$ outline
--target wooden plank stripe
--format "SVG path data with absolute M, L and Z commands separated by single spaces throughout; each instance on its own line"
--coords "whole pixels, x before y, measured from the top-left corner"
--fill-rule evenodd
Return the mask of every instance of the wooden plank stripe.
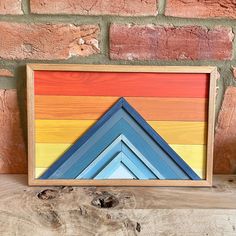
M 36 133 L 36 143 L 73 143 L 85 133 L 92 125 L 96 123 L 96 120 L 35 120 Z M 206 144 L 207 127 L 206 122 L 192 122 L 170 121 L 147 121 L 152 128 L 157 132 L 165 139 L 167 143 L 172 144 Z
M 53 144 L 47 143 L 36 143 L 36 147 L 35 145 L 36 151 L 35 149 L 36 157 L 35 159 L 36 163 L 36 167 L 45 168 L 47 168 L 59 158 L 72 144 L 66 143 L 67 144 L 59 143 L 61 144 L 57 144 L 51 143 Z
M 79 72 L 45 71 L 35 71 L 34 78 L 35 76 L 35 94 L 40 95 L 54 95 L 87 96 L 125 96 L 172 97 L 204 98 L 208 97 L 209 85 L 209 74 L 186 74 L 150 73 L 134 73 L 100 72 Z
M 119 97 L 99 97 L 67 96 L 35 96 L 35 115 L 36 119 L 69 119 L 76 120 L 74 119 L 96 120 L 100 118 L 114 103 L 118 101 Z M 142 115 L 145 120 L 156 120 L 163 121 L 167 120 L 172 121 L 207 121 L 207 116 L 208 100 L 201 98 L 171 98 L 145 97 L 126 97 L 126 100 Z
M 205 145 L 170 145 L 177 154 L 196 172 L 201 179 L 205 179 L 206 177 L 206 171 L 207 151 L 207 146 Z
M 200 177 L 204 176 L 205 171 L 206 155 L 206 145 L 170 145 L 183 159 L 192 169 L 198 173 Z M 44 143 L 36 143 L 36 169 L 40 168 L 44 168 L 46 169 L 58 159 L 72 144 Z

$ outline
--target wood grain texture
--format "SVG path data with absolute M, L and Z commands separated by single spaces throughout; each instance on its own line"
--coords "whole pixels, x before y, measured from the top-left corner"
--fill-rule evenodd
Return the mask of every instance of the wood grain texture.
M 88 186 L 105 187 L 109 186 L 118 187 L 124 186 L 126 187 L 130 186 L 143 187 L 149 187 L 158 186 L 163 187 L 167 186 L 178 187 L 211 187 L 213 182 L 209 182 L 208 179 L 202 180 L 157 180 L 159 179 L 151 180 L 128 180 L 124 179 L 118 180 L 94 180 L 86 179 L 88 180 L 74 179 L 50 179 L 46 180 L 44 179 L 40 179 L 32 178 L 34 179 L 29 179 L 29 185 L 32 186 Z M 35 174 L 35 169 L 34 172 Z
M 207 146 L 207 152 L 206 171 L 206 178 L 210 184 L 212 184 L 213 178 L 213 162 L 214 142 L 215 125 L 216 107 L 216 98 L 218 86 L 219 74 L 217 68 L 215 67 L 210 74 L 210 81 L 209 98 L 208 117 L 208 127 Z
M 99 119 L 114 103 L 118 101 L 119 97 L 103 97 L 59 96 L 35 96 L 35 119 L 84 119 L 88 120 L 95 119 Z M 206 121 L 207 117 L 208 100 L 201 98 L 154 98 L 148 97 L 144 98 L 140 97 L 125 97 L 130 104 L 142 115 L 145 120 L 158 120 L 162 121 L 166 120 L 183 121 Z
M 172 74 L 164 73 L 166 74 L 148 73 L 129 73 L 125 72 L 121 73 L 103 72 L 73 72 L 61 71 L 57 72 L 53 71 L 35 71 L 35 95 L 53 95 L 76 96 L 124 96 L 173 97 L 205 98 L 208 97 L 209 85 L 209 74 Z
M 214 169 L 215 173 L 225 174 L 236 173 L 236 87 L 228 87 L 225 93 L 223 102 L 218 118 L 216 129 L 215 143 L 214 162 Z
M 145 73 L 143 72 L 152 73 L 167 73 L 174 74 L 172 73 L 178 74 L 176 73 L 183 74 L 210 74 L 217 68 L 213 66 L 167 66 L 137 65 L 121 65 L 91 64 L 42 64 L 39 63 L 35 64 L 31 63 L 26 65 L 33 71 L 48 71 L 57 72 L 62 71 L 77 72 L 81 71 L 88 72 L 88 71 L 93 72 L 130 72 L 134 72 L 139 73 L 137 72 Z
M 180 187 L 176 188 L 164 187 L 160 188 L 152 187 L 147 188 L 143 187 L 121 187 L 117 188 L 109 187 L 104 188 L 100 187 L 95 188 L 91 187 L 82 188 L 80 187 L 52 187 L 48 188 L 42 187 L 27 187 L 27 175 L 0 175 L 0 235 L 5 236 L 17 235 L 32 236 L 40 236 L 44 235 L 57 236 L 86 235 L 101 235 L 108 236 L 112 235 L 116 236 L 125 235 L 145 235 L 152 236 L 161 235 L 190 236 L 205 235 L 214 236 L 227 235 L 231 236 L 235 235 L 236 221 L 236 176 L 214 176 L 213 184 L 215 188 L 187 188 Z M 111 199 L 105 202 L 107 206 L 110 201 L 111 208 L 108 209 L 99 207 L 96 203 L 100 199 Z
M 36 143 L 73 143 L 85 133 L 92 125 L 96 123 L 96 120 L 35 120 L 36 134 Z M 206 122 L 189 122 L 167 121 L 147 121 L 150 126 L 157 132 L 170 144 L 206 144 L 207 128 Z
M 51 144 L 47 143 L 47 144 L 36 143 L 35 148 L 36 153 L 35 154 L 36 167 L 47 167 L 47 168 L 59 158 L 72 144 L 67 144 L 69 143 L 63 144 L 64 143 L 56 144 Z
M 35 122 L 36 134 L 36 142 L 39 143 L 72 143 L 74 142 L 84 134 L 92 125 L 96 123 L 96 120 L 36 120 Z
M 206 177 L 206 170 L 207 152 L 206 145 L 170 145 L 177 154 L 196 172 L 200 178 L 205 179 Z
M 23 133 L 21 127 L 20 117 L 17 99 L 17 92 L 14 88 L 10 90 L 0 90 L 0 173 L 27 173 L 27 160 L 26 155 L 25 144 L 23 138 Z
M 34 121 L 35 123 L 35 106 L 34 87 L 34 72 L 31 67 L 32 66 L 27 65 L 26 69 L 27 71 L 27 122 L 28 130 L 27 129 L 28 138 L 28 179 L 34 179 L 35 177 L 35 126 Z
M 77 208 L 82 205 L 89 205 L 97 193 L 105 191 L 119 198 L 119 205 L 114 209 L 108 209 L 108 211 L 130 209 L 211 209 L 223 209 L 226 213 L 228 209 L 236 209 L 236 175 L 213 175 L 213 188 L 177 187 L 163 187 L 159 188 L 155 187 L 115 187 L 117 188 L 111 187 L 73 187 L 73 191 L 70 192 L 69 199 L 63 194 L 61 198 L 58 194 L 56 199 L 51 201 L 42 201 L 36 197 L 38 193 L 47 189 L 63 190 L 62 186 L 56 187 L 29 187 L 27 184 L 27 175 L 6 175 L 0 174 L 0 201 L 1 205 L 0 209 L 8 208 L 10 204 L 13 204 L 15 211 L 19 213 L 19 207 L 22 206 L 18 201 L 22 201 L 23 206 L 31 206 L 35 204 L 40 204 L 42 207 L 46 202 L 55 203 L 55 200 L 69 207 Z M 51 204 L 59 210 L 61 204 Z M 9 204 L 4 204 L 3 206 L 4 199 L 8 201 Z M 64 187 L 64 191 L 70 189 L 70 187 Z M 107 209 L 99 209 L 99 212 L 105 211 Z M 13 201 L 9 201 L 10 198 L 14 199 Z M 95 195 L 90 195 L 90 193 L 94 193 Z M 30 213 L 34 213 L 31 210 Z M 189 225 L 185 226 L 189 228 Z
M 204 177 L 206 161 L 206 146 L 204 145 L 170 145 L 184 160 L 192 169 L 198 173 L 200 177 L 202 176 Z M 36 168 L 47 168 L 51 166 L 72 144 L 64 143 L 37 143 L 36 146 Z

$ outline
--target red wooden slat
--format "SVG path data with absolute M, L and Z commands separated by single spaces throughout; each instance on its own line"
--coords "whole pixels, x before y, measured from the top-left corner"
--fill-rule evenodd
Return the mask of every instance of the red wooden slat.
M 174 97 L 178 98 L 182 97 L 197 98 L 204 98 L 208 97 L 209 82 L 209 78 L 207 74 L 182 74 L 152 73 L 124 73 L 96 72 L 73 72 L 35 71 L 35 95 L 53 95 L 76 96 L 126 96 L 159 97 Z

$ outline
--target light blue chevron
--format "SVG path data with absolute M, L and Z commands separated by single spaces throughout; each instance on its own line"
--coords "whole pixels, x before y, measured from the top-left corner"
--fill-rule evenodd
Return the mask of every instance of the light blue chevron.
M 163 179 L 163 177 L 149 161 L 140 153 L 138 149 L 136 149 L 134 145 L 122 134 L 117 137 L 106 149 L 79 174 L 76 178 L 79 179 L 93 179 L 96 174 L 96 173 L 100 172 L 101 168 L 109 162 L 119 153 L 123 154 L 126 158 L 126 163 L 136 167 L 136 169 L 142 170 L 142 174 L 139 174 L 139 178 L 141 175 L 141 179 Z
M 109 179 L 136 179 L 135 176 L 133 176 L 131 172 L 128 170 L 126 166 L 125 166 L 121 163 L 118 168 L 114 170 L 114 171 L 111 175 L 106 178 Z
M 121 152 L 117 155 L 117 156 L 102 169 L 94 178 L 95 179 L 146 179 L 145 175 L 142 172 L 142 171 L 133 164 L 126 155 Z

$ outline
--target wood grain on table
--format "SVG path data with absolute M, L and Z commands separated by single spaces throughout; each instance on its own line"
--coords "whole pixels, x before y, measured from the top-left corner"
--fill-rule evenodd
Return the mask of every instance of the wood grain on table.
M 236 221 L 236 176 L 214 176 L 213 188 L 177 187 L 83 187 L 27 187 L 27 175 L 0 175 L 0 236 L 20 235 L 29 236 L 40 236 L 45 234 L 50 236 L 93 235 L 103 235 L 107 236 L 114 235 L 146 235 L 150 236 L 163 235 L 195 235 L 206 235 L 213 236 L 224 235 L 231 236 L 235 235 Z

